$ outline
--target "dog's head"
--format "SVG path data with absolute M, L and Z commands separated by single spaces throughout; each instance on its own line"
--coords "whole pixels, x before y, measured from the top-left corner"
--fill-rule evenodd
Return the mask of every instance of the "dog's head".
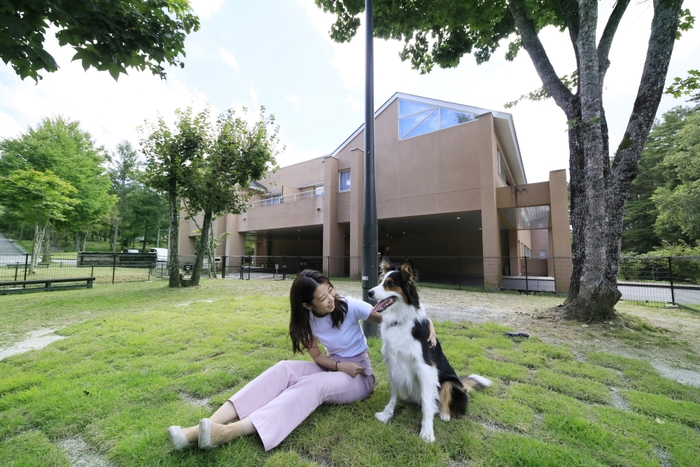
M 417 274 L 411 261 L 407 259 L 401 264 L 395 263 L 391 263 L 386 260 L 382 260 L 380 267 L 381 274 L 378 285 L 368 291 L 368 296 L 379 301 L 374 310 L 381 313 L 397 301 L 402 300 L 405 304 L 414 306 L 416 308 L 420 308 L 419 298 L 417 290 Z

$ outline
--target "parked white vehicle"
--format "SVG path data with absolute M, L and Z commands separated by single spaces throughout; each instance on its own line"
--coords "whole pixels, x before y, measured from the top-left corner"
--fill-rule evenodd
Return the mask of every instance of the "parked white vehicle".
M 167 262 L 168 260 L 168 249 L 166 248 L 151 248 L 149 252 L 150 253 L 155 253 L 156 255 L 156 260 L 159 262 Z

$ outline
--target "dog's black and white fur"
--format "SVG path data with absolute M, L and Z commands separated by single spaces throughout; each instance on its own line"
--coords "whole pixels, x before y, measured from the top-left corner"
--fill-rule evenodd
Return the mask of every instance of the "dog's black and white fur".
M 434 441 L 433 418 L 438 411 L 442 420 L 447 421 L 452 417 L 466 415 L 469 391 L 486 387 L 492 384 L 489 380 L 477 375 L 458 377 L 445 356 L 438 340 L 436 347 L 430 347 L 428 340 L 430 326 L 425 313 L 420 306 L 415 271 L 409 260 L 399 265 L 382 262 L 380 284 L 370 290 L 368 296 L 379 301 L 374 309 L 383 315 L 381 327 L 382 347 L 381 352 L 387 367 L 391 396 L 384 410 L 375 414 L 377 419 L 385 424 L 392 418 L 398 397 L 419 404 L 422 409 L 421 437 L 428 442 Z

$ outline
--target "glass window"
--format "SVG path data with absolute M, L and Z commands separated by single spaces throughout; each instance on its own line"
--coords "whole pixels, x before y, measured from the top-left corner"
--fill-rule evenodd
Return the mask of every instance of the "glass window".
M 429 110 L 412 115 L 408 117 L 404 118 L 399 121 L 401 138 L 406 137 L 413 130 L 428 118 L 435 113 L 435 109 L 429 109 Z
M 283 199 L 281 194 L 277 194 L 272 196 L 265 199 L 265 203 L 264 204 L 265 206 L 278 205 L 283 203 Z
M 436 131 L 440 129 L 440 121 L 439 114 L 436 109 L 426 118 L 413 129 L 407 136 L 412 137 L 421 135 Z
M 476 120 L 477 116 L 473 114 L 452 109 L 439 107 L 438 106 L 399 99 L 399 138 L 401 139 L 413 137 Z
M 345 192 L 350 191 L 351 183 L 351 172 L 348 168 L 348 170 L 344 170 L 339 172 L 339 192 Z
M 475 120 L 475 116 L 471 114 L 457 111 L 450 109 L 441 108 L 440 111 L 441 124 L 441 128 L 448 128 L 459 124 L 464 123 Z
M 404 100 L 399 100 L 399 118 L 403 118 L 426 110 L 430 110 L 434 109 L 434 106 L 426 104 L 422 104 L 415 102 Z
M 320 186 L 316 186 L 314 189 L 314 197 L 323 197 L 324 195 L 324 186 L 322 185 Z
M 503 171 L 502 156 L 500 150 L 497 149 L 497 161 L 498 173 L 501 177 L 503 180 Z

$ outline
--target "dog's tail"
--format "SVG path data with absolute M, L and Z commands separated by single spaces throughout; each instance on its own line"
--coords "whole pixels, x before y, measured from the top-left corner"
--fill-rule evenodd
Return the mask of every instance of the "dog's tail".
M 460 417 L 466 414 L 468 403 L 468 398 L 467 391 L 456 377 L 452 379 L 444 380 L 439 390 L 440 412 L 442 417 L 447 414 L 452 417 Z M 449 420 L 449 416 L 448 418 L 443 418 L 443 420 Z
M 460 377 L 459 379 L 467 393 L 476 390 L 483 389 L 490 386 L 493 383 L 488 379 L 479 375 L 474 374 L 464 377 Z

